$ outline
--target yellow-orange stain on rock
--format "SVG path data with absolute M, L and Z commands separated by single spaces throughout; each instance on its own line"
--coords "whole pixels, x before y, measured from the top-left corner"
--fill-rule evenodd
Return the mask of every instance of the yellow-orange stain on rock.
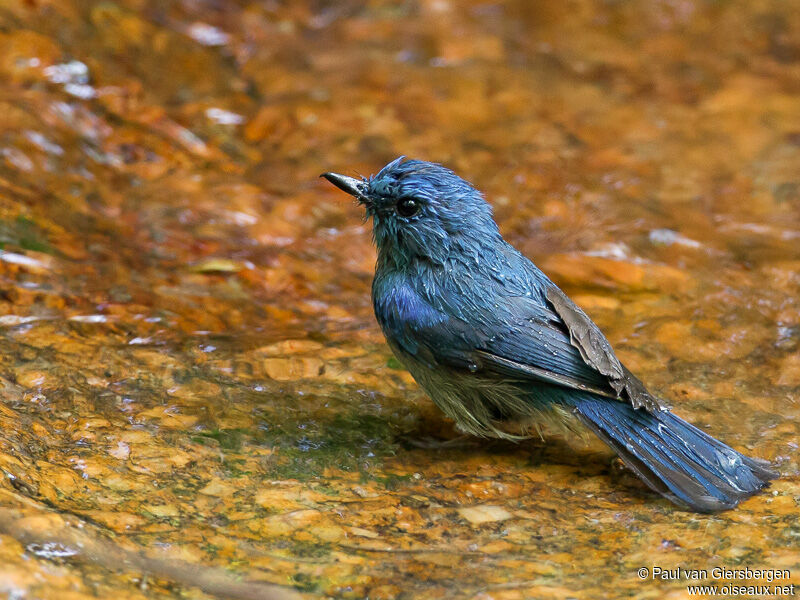
M 789 3 L 561 2 L 257 3 L 62 2 L 0 2 L 0 512 L 0 596 L 48 598 L 263 598 L 265 582 L 308 598 L 685 598 L 685 582 L 637 578 L 641 566 L 786 568 L 798 585 L 798 453 L 800 378 L 800 100 L 797 91 L 800 14 Z M 517 444 L 462 439 L 391 355 L 373 318 L 368 287 L 376 258 L 362 210 L 317 176 L 327 170 L 367 175 L 401 154 L 445 163 L 484 190 L 506 238 L 533 259 L 599 323 L 627 365 L 680 414 L 740 450 L 776 462 L 784 477 L 734 511 L 709 516 L 685 513 L 649 492 L 597 442 L 546 437 Z M 68 556 L 70 538 L 93 550 Z

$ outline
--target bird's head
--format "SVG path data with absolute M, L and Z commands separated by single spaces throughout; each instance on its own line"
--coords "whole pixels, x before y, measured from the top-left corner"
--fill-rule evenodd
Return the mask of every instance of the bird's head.
M 453 253 L 466 251 L 473 255 L 485 243 L 493 242 L 499 234 L 489 205 L 472 185 L 441 165 L 418 160 L 406 160 L 402 156 L 388 164 L 374 176 L 359 179 L 333 173 L 325 173 L 321 176 L 353 196 L 366 207 L 366 216 L 373 219 L 373 238 L 381 256 L 401 266 L 416 260 L 429 261 L 436 264 L 444 264 Z

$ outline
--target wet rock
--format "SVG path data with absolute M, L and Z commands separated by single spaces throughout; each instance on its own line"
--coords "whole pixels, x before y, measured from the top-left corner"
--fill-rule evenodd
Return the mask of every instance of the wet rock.
M 798 133 L 797 65 L 791 59 L 796 18 L 790 3 L 582 2 L 574 11 L 552 2 L 308 3 L 91 3 L 86 2 L 5 2 L 0 13 L 0 397 L 0 505 L 41 516 L 0 532 L 0 596 L 140 599 L 202 594 L 191 585 L 216 569 L 235 571 L 236 584 L 268 579 L 309 596 L 445 598 L 457 594 L 482 598 L 684 597 L 686 582 L 640 581 L 634 575 L 641 565 L 726 564 L 796 568 L 798 395 Z M 458 447 L 407 449 L 404 439 L 458 435 L 389 352 L 371 313 L 369 286 L 376 258 L 362 210 L 317 176 L 326 169 L 367 176 L 399 153 L 442 162 L 470 178 L 493 204 L 501 229 L 598 320 L 626 362 L 685 416 L 751 454 L 777 460 L 785 477 L 735 511 L 703 518 L 677 510 L 609 467 L 610 456 L 600 443 L 549 438 L 513 444 L 475 440 Z M 57 554 L 71 544 L 51 538 L 61 516 L 95 541 L 117 536 L 91 564 Z M 179 569 L 152 575 L 132 557 L 155 552 L 162 559 L 188 561 L 193 577 L 174 579 Z M 123 560 L 101 561 L 120 549 L 129 549 Z
M 291 381 L 299 379 L 315 378 L 321 375 L 324 370 L 325 365 L 322 360 L 310 357 L 296 357 L 294 358 L 273 358 L 265 359 L 262 364 L 267 376 L 273 379 L 281 381 Z
M 778 367 L 778 378 L 776 382 L 778 385 L 795 387 L 800 385 L 800 355 L 795 354 L 788 356 L 781 361 Z
M 542 268 L 555 280 L 564 285 L 583 286 L 593 286 L 632 291 L 643 291 L 658 290 L 663 292 L 672 290 L 684 291 L 692 286 L 691 278 L 685 273 L 675 268 L 664 265 L 646 264 L 638 264 L 599 257 L 580 255 L 551 255 L 545 260 Z
M 458 512 L 460 516 L 472 524 L 476 525 L 510 519 L 514 516 L 504 508 L 500 506 L 490 505 L 479 505 L 477 506 L 459 508 Z

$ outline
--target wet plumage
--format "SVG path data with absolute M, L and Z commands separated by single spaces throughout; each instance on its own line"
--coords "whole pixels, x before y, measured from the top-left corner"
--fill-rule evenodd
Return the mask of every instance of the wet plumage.
M 650 487 L 678 504 L 703 513 L 730 508 L 767 485 L 776 475 L 765 461 L 744 456 L 674 415 L 617 359 L 609 342 L 591 320 L 545 274 L 501 237 L 489 205 L 470 184 L 439 164 L 400 158 L 385 166 L 376 176 L 361 180 L 331 173 L 323 176 L 361 201 L 371 219 L 378 257 L 372 291 L 375 314 L 392 350 L 432 399 L 465 432 L 479 436 L 520 439 L 546 424 L 574 432 L 582 423 L 610 446 Z

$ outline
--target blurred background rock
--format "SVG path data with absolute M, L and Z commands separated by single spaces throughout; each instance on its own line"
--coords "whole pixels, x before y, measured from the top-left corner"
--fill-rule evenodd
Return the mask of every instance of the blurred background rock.
M 291 586 L 310 597 L 684 597 L 681 584 L 635 579 L 639 566 L 709 568 L 717 564 L 798 569 L 797 451 L 800 386 L 800 11 L 780 1 L 296 2 L 5 0 L 0 2 L 0 453 L 2 507 L 36 518 L 82 519 L 127 550 L 231 570 L 240 577 Z M 623 359 L 684 416 L 747 452 L 777 461 L 786 477 L 736 511 L 711 517 L 678 512 L 614 470 L 600 446 L 565 448 L 563 441 L 419 451 L 406 438 L 453 436 L 448 425 L 391 357 L 372 318 L 369 294 L 374 255 L 360 212 L 316 177 L 327 169 L 367 175 L 400 154 L 446 163 L 487 192 L 506 238 L 531 256 L 603 326 Z M 109 569 L 84 556 L 32 547 L 16 527 L 4 526 L 0 541 L 0 593 L 16 598 L 137 598 L 206 597 L 188 582 Z M 27 528 L 69 546 L 46 520 Z

